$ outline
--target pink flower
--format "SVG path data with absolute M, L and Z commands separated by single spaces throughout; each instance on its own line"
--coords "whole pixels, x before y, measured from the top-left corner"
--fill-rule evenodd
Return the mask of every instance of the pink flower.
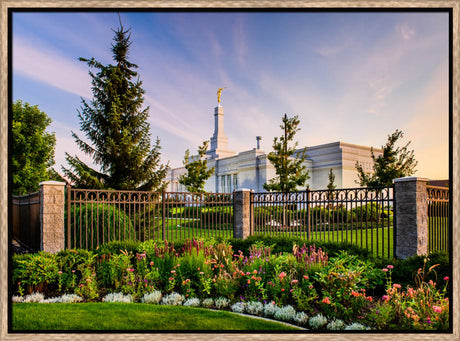
M 175 270 L 171 270 L 171 273 L 175 274 L 173 273 L 177 272 Z
M 388 270 L 389 269 L 385 268 L 381 270 L 384 272 L 387 272 Z
M 134 269 L 128 268 L 127 271 L 134 272 Z
M 389 300 L 389 296 L 388 295 L 384 295 L 383 294 L 382 299 L 385 301 Z
M 449 277 L 447 276 L 443 278 L 445 279 L 443 280 L 448 281 L 449 279 Z
M 150 263 L 150 266 L 153 266 L 154 264 L 154 262 L 152 260 Z
M 58 271 L 58 274 L 62 274 L 62 271 Z
M 292 283 L 295 283 L 293 284 L 298 283 L 298 280 L 294 280 L 296 279 L 292 280 Z
M 437 313 L 441 313 L 442 309 L 442 308 L 437 306 L 433 306 L 433 310 Z
M 285 272 L 281 272 L 279 275 L 280 280 L 282 280 L 286 275 L 286 273 Z
M 393 287 L 396 288 L 401 288 L 401 285 L 399 284 L 395 284 L 397 283 L 393 284 Z
M 395 267 L 392 265 L 388 265 L 387 267 L 388 269 L 392 269 Z

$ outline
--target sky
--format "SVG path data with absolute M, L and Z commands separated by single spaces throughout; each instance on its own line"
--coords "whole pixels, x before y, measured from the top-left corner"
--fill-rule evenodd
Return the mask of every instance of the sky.
M 214 130 L 214 109 L 217 104 L 217 88 L 225 87 L 221 100 L 224 111 L 224 128 L 229 150 L 240 152 L 256 148 L 256 136 L 262 136 L 261 149 L 268 153 L 272 150 L 273 138 L 281 135 L 281 116 L 300 116 L 300 130 L 295 137 L 301 147 L 340 141 L 379 148 L 386 143 L 388 136 L 398 129 L 404 132 L 400 147 L 410 141 L 418 163 L 416 176 L 434 179 L 447 179 L 449 175 L 449 33 L 448 13 L 423 12 L 120 12 L 123 27 L 131 29 L 130 61 L 138 65 L 137 70 L 145 92 L 145 107 L 149 106 L 149 118 L 152 146 L 157 136 L 160 140 L 162 163 L 181 168 L 186 148 L 193 153 L 202 142 L 210 139 Z M 115 29 L 120 26 L 117 12 L 14 12 L 12 22 L 13 62 L 12 97 L 37 106 L 53 120 L 48 130 L 56 134 L 55 169 L 61 173 L 61 166 L 67 167 L 65 152 L 78 156 L 87 163 L 93 161 L 80 151 L 71 135 L 72 131 L 83 138 L 78 117 L 82 99 L 92 100 L 90 69 L 79 57 L 94 58 L 104 64 L 113 63 L 111 49 Z

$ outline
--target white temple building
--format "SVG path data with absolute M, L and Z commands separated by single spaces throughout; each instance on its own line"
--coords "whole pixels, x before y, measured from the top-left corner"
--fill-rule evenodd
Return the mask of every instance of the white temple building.
M 224 132 L 224 109 L 220 104 L 214 109 L 215 128 L 214 133 L 210 140 L 210 148 L 207 152 L 208 160 L 207 164 L 209 168 L 215 167 L 215 172 L 206 182 L 205 188 L 206 192 L 223 193 L 229 193 L 239 188 L 252 189 L 256 192 L 265 192 L 263 185 L 269 180 L 276 177 L 275 168 L 267 158 L 267 153 L 259 148 L 260 137 L 256 136 L 258 147 L 237 153 L 228 149 L 228 140 Z M 313 190 L 325 189 L 329 181 L 328 175 L 331 168 L 335 176 L 335 182 L 336 188 L 355 188 L 360 186 L 355 182 L 358 178 L 355 166 L 357 160 L 362 165 L 365 171 L 372 171 L 371 147 L 357 145 L 339 141 L 320 145 L 301 148 L 300 151 L 306 148 L 307 161 L 304 161 L 310 177 L 306 185 Z M 179 176 L 186 173 L 185 167 L 171 169 L 165 180 L 170 182 L 166 191 L 177 192 L 185 192 L 185 187 L 178 183 Z M 375 156 L 381 154 L 382 150 L 374 148 Z

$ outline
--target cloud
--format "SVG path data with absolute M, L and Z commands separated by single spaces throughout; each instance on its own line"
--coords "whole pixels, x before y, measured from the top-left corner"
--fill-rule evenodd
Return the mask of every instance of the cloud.
M 91 80 L 87 70 L 77 59 L 73 60 L 67 57 L 63 56 L 49 48 L 33 46 L 28 40 L 15 36 L 13 40 L 13 71 L 21 74 L 46 84 L 76 95 L 87 98 L 91 98 L 91 92 L 90 88 Z
M 416 34 L 416 33 L 415 29 L 411 27 L 406 23 L 402 24 L 397 24 L 395 28 L 398 33 L 402 36 L 404 40 L 409 40 L 413 38 Z

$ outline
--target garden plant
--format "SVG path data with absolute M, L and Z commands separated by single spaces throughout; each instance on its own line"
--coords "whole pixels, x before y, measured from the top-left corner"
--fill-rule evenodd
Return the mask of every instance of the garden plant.
M 259 316 L 286 322 L 314 331 L 342 330 L 449 330 L 449 297 L 448 257 L 444 254 L 434 254 L 430 257 L 414 257 L 404 261 L 400 260 L 388 261 L 371 257 L 368 251 L 344 244 L 313 244 L 297 239 L 252 237 L 245 240 L 189 240 L 173 243 L 167 241 L 125 242 L 108 243 L 93 251 L 79 250 L 66 250 L 53 255 L 45 252 L 13 256 L 13 312 L 26 302 L 58 303 L 97 302 L 118 302 L 186 307 L 190 309 L 209 308 Z M 402 277 L 406 276 L 406 282 L 396 281 Z

